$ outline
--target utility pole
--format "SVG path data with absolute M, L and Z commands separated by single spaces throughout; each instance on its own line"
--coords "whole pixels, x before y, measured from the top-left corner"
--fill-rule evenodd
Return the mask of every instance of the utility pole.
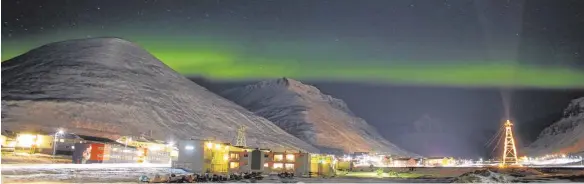
M 508 119 L 504 125 L 505 129 L 505 139 L 504 150 L 502 158 L 502 164 L 505 165 L 517 164 L 518 161 L 516 148 L 515 141 L 513 135 L 512 128 L 512 124 Z
M 53 161 L 55 158 L 57 145 L 59 140 L 58 136 L 61 134 L 64 134 L 64 131 L 63 130 L 59 130 L 55 133 L 54 137 L 53 148 Z

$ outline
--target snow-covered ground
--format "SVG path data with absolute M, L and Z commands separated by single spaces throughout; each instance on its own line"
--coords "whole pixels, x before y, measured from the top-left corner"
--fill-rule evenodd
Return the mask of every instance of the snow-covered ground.
M 105 182 L 109 183 L 122 182 L 138 182 L 138 178 L 143 175 L 149 176 L 151 177 L 157 174 L 163 175 L 171 173 L 184 174 L 185 172 L 179 169 L 171 169 L 168 167 L 154 167 L 157 165 L 145 164 L 119 164 L 119 166 L 112 166 L 112 164 L 27 164 L 2 164 L 2 183 L 9 183 L 50 182 L 85 183 L 96 183 Z
M 2 183 L 133 183 L 138 182 L 138 178 L 143 175 L 153 178 L 156 174 L 163 175 L 172 173 L 181 174 L 186 173 L 182 170 L 166 168 L 154 167 L 112 168 L 98 168 L 94 167 L 82 168 L 49 168 L 31 167 L 27 168 L 15 167 L 6 167 L 2 166 Z M 419 182 L 445 182 L 449 179 L 412 179 L 390 178 L 296 178 L 289 180 L 282 180 L 278 178 L 274 180 L 267 178 L 256 182 L 261 183 L 302 182 L 307 183 L 394 183 Z M 91 165 L 102 165 L 100 164 L 88 164 Z
M 185 171 L 178 169 L 172 169 L 167 166 L 151 164 L 2 164 L 2 183 L 137 183 L 139 177 L 144 175 L 151 178 L 156 175 L 164 176 L 172 173 L 179 174 L 186 174 Z M 401 177 L 386 177 L 382 178 L 372 177 L 350 177 L 340 176 L 333 178 L 304 178 L 284 179 L 267 177 L 263 180 L 256 181 L 259 183 L 276 183 L 291 182 L 296 183 L 300 182 L 307 183 L 440 183 L 456 181 L 461 182 L 571 182 L 567 179 L 560 180 L 550 177 L 555 174 L 545 174 L 535 169 L 525 168 L 494 170 L 490 170 L 469 168 L 465 169 L 459 168 L 426 168 L 424 169 L 418 169 L 409 174 L 421 175 L 424 177 L 413 178 Z M 556 174 L 567 176 L 583 175 L 582 171 L 574 170 L 567 170 Z
M 14 164 L 29 163 L 42 164 L 63 163 L 71 163 L 71 156 L 56 156 L 54 157 L 50 155 L 42 154 L 36 154 L 20 153 L 14 152 L 16 153 L 2 153 L 1 162 L 3 164 Z

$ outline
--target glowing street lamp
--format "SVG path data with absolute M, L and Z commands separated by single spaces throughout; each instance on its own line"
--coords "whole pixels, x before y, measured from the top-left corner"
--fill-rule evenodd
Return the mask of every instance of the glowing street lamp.
M 58 137 L 59 135 L 63 135 L 64 133 L 65 132 L 61 129 L 60 129 L 55 133 L 54 137 L 54 141 L 53 148 L 54 148 L 53 153 L 53 160 L 56 154 L 56 149 L 58 142 Z

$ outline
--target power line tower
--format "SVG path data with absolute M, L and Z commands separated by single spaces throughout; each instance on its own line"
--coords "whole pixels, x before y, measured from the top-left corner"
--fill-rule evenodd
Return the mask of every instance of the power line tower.
M 237 133 L 236 146 L 241 146 L 246 147 L 246 143 L 245 128 L 244 126 L 240 126 L 242 127 L 238 128 Z
M 505 135 L 504 150 L 502 158 L 502 164 L 504 165 L 517 164 L 518 159 L 517 158 L 517 154 L 514 137 L 513 136 L 512 128 L 511 128 L 513 124 L 512 124 L 508 119 L 504 125 L 505 129 Z

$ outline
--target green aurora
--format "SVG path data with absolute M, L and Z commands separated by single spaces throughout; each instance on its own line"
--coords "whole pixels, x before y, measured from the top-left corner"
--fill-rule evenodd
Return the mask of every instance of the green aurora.
M 437 64 L 423 64 L 419 61 L 407 61 L 386 63 L 388 61 L 367 59 L 358 61 L 354 58 L 340 56 L 334 52 L 316 54 L 312 53 L 302 53 L 310 51 L 309 43 L 297 42 L 275 42 L 268 45 L 271 49 L 264 54 L 257 54 L 263 52 L 246 52 L 246 45 L 233 40 L 238 39 L 228 38 L 218 39 L 212 36 L 183 38 L 178 36 L 174 38 L 154 39 L 145 35 L 126 34 L 123 38 L 137 43 L 173 69 L 186 76 L 201 76 L 221 80 L 241 80 L 288 77 L 300 80 L 323 80 L 369 82 L 376 82 L 411 85 L 434 85 L 472 87 L 518 87 L 541 88 L 584 88 L 584 73 L 580 70 L 558 66 L 540 66 L 521 64 L 513 60 L 492 62 L 460 61 L 441 62 Z M 80 35 L 64 34 L 5 41 L 2 45 L 2 61 L 12 58 L 38 46 L 51 42 L 84 37 Z M 308 49 L 298 49 L 307 47 Z

